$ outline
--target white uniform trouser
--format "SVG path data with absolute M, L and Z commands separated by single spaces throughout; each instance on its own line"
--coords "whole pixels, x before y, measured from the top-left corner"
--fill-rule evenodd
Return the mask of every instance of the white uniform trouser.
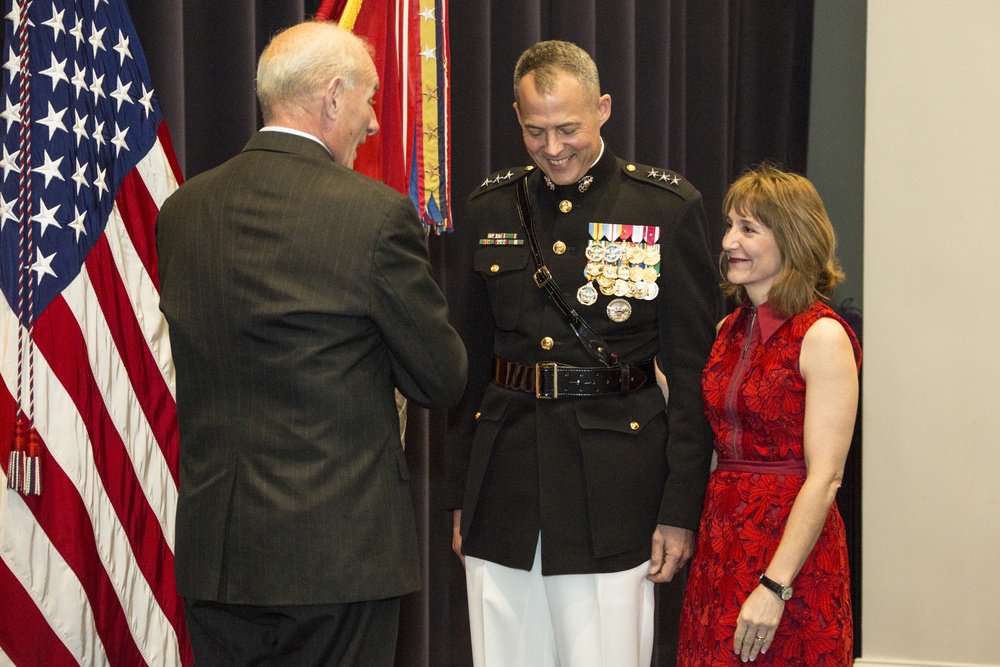
M 541 576 L 541 548 L 539 539 L 531 572 L 514 569 L 469 556 L 465 558 L 472 647 L 475 667 L 650 667 L 654 636 L 654 584 L 646 579 L 649 562 L 632 569 L 614 573 Z

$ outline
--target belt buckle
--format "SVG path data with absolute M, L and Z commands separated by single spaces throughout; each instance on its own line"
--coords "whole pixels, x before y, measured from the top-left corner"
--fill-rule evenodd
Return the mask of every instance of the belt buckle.
M 541 288 L 545 286 L 548 282 L 552 280 L 552 275 L 549 269 L 543 265 L 537 269 L 533 276 L 534 281 L 537 287 Z
M 554 399 L 558 398 L 558 364 L 555 362 L 538 362 L 535 366 L 535 394 L 537 399 Z M 542 392 L 542 373 L 543 369 L 552 369 L 552 389 L 551 396 Z

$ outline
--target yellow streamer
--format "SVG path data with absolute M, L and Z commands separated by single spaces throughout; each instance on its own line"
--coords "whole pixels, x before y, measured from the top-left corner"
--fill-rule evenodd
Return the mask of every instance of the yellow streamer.
M 338 23 L 340 27 L 353 32 L 354 26 L 363 4 L 363 0 L 348 0 Z

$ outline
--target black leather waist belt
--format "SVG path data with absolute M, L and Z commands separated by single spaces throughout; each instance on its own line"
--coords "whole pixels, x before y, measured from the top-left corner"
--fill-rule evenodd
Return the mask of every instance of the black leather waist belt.
M 501 387 L 535 394 L 539 399 L 553 399 L 563 397 L 584 397 L 617 394 L 625 395 L 655 384 L 654 360 L 650 359 L 631 364 L 622 363 L 611 367 L 578 367 L 552 362 L 540 362 L 533 366 L 495 358 L 494 383 Z

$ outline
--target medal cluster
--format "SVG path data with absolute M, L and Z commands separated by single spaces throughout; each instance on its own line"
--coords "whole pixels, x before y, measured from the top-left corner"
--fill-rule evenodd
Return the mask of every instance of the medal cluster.
M 598 299 L 598 291 L 606 296 L 616 296 L 608 305 L 608 317 L 614 321 L 623 322 L 630 317 L 632 308 L 626 299 L 653 300 L 659 292 L 656 280 L 659 274 L 660 250 L 658 243 L 649 244 L 644 241 L 591 239 L 585 252 L 588 262 L 583 273 L 588 282 L 577 290 L 577 300 L 586 307 L 595 304 Z

